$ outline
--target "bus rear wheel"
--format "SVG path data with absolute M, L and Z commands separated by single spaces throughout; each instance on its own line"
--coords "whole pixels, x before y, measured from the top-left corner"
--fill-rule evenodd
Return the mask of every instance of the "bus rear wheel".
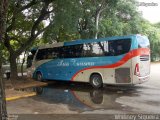
M 39 81 L 43 81 L 42 76 L 42 75 L 39 71 L 36 75 L 36 80 Z
M 90 83 L 92 86 L 92 87 L 97 89 L 102 87 L 103 85 L 102 78 L 100 74 L 92 74 L 90 78 Z

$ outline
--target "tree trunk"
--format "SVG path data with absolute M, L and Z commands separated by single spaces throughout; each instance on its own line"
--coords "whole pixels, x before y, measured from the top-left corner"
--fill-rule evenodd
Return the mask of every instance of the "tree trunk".
M 95 39 L 99 38 L 98 37 L 99 29 L 99 24 L 100 12 L 98 12 L 95 19 L 96 24 L 96 28 Z
M 95 16 L 96 32 L 95 35 L 95 39 L 99 38 L 98 37 L 99 31 L 99 24 L 101 13 L 105 10 L 107 6 L 106 2 L 108 1 L 105 0 L 101 0 L 100 6 L 97 8 Z
M 6 108 L 5 93 L 5 86 L 3 78 L 2 69 L 2 50 L 1 48 L 3 43 L 5 31 L 6 29 L 6 17 L 8 6 L 8 0 L 0 0 L 0 120 L 7 120 L 7 113 Z
M 16 56 L 14 54 L 10 53 L 10 62 L 11 76 L 12 80 L 16 80 L 18 77 L 17 69 Z
M 0 120 L 6 120 L 7 118 L 6 102 L 5 99 L 5 84 L 3 78 L 2 67 L 2 63 L 1 59 L 2 61 L 1 56 L 0 59 Z M 0 51 L 0 56 L 2 55 Z
M 26 52 L 25 50 L 24 54 L 23 58 L 24 57 L 22 61 L 21 70 L 22 78 L 23 76 L 24 69 L 22 68 L 24 68 L 25 58 L 27 50 Z

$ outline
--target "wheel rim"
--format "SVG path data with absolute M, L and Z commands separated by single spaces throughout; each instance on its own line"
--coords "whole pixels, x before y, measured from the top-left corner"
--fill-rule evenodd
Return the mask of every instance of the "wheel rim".
M 42 80 L 42 75 L 40 74 L 37 75 L 37 80 L 40 81 Z
M 93 80 L 93 85 L 95 86 L 99 86 L 100 84 L 100 79 L 98 77 L 94 77 Z

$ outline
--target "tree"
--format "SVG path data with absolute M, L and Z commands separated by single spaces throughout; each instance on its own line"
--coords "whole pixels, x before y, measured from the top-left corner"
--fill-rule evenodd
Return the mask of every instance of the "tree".
M 99 36 L 100 28 L 99 30 L 99 25 L 102 20 L 106 18 L 106 16 L 108 16 L 113 9 L 117 7 L 117 4 L 118 0 L 92 0 L 94 1 L 90 0 L 86 1 L 82 0 L 80 0 L 80 7 L 83 14 L 84 15 L 80 17 L 78 21 L 78 31 L 80 34 L 82 38 L 93 38 L 97 39 Z
M 157 23 L 153 25 L 155 26 L 155 27 L 160 29 L 160 22 Z
M 101 22 L 100 25 L 100 37 L 111 36 L 120 36 L 134 34 L 139 34 L 142 30 L 141 26 L 141 22 L 142 18 L 140 13 L 138 12 L 136 8 L 136 4 L 135 0 L 129 0 L 131 1 L 125 0 L 120 0 L 119 2 L 118 0 L 117 6 L 113 9 L 112 10 Z
M 47 42 L 57 41 L 58 42 L 67 41 L 75 39 L 79 39 L 80 37 L 80 36 L 77 30 L 77 25 L 78 19 L 82 14 L 79 7 L 80 7 L 79 1 L 75 0 L 55 0 L 54 3 L 55 4 L 54 11 L 54 16 L 52 16 L 53 24 L 48 27 L 46 31 L 45 31 L 43 35 L 43 39 Z
M 10 64 L 11 70 L 11 77 L 12 79 L 16 79 L 17 77 L 17 68 L 16 59 L 29 45 L 33 44 L 37 37 L 43 33 L 48 26 L 46 26 L 44 25 L 44 21 L 48 20 L 48 19 L 53 11 L 53 6 L 51 7 L 53 0 L 11 0 L 9 5 L 7 21 L 7 26 L 5 33 L 4 44 L 8 51 L 10 56 L 9 57 Z
M 2 75 L 3 77 L 2 70 L 2 51 L 1 53 L 2 49 L 1 48 L 4 40 L 5 32 L 6 26 L 5 28 L 6 24 L 6 16 L 8 4 L 8 0 L 1 0 L 0 3 L 0 120 L 6 120 L 7 118 L 6 119 L 7 115 L 6 107 L 5 94 L 5 90 L 3 78 Z
M 55 1 L 57 6 L 55 8 L 54 24 L 51 25 L 45 32 L 43 36 L 45 40 L 46 39 L 49 40 L 66 41 L 66 36 L 62 37 L 59 36 L 67 34 L 71 35 L 75 35 L 75 38 L 79 38 L 83 39 L 104 37 L 109 36 L 121 35 L 136 34 L 140 32 L 141 30 L 141 25 L 140 27 L 141 20 L 141 16 L 137 11 L 136 1 L 134 0 L 129 0 L 131 1 L 125 0 L 78 0 L 78 2 L 75 0 L 66 1 L 62 2 L 62 0 L 59 0 Z M 64 33 L 62 34 L 58 34 L 62 32 Z M 61 38 L 60 40 L 56 38 Z M 63 29 L 59 29 L 62 28 L 63 26 Z
M 43 34 L 44 39 L 50 40 L 63 41 L 67 39 L 59 39 L 62 35 L 61 32 L 63 32 L 63 35 L 71 40 L 71 38 L 83 38 L 97 38 L 99 30 L 99 22 L 113 9 L 116 4 L 118 0 L 92 0 L 94 1 L 90 0 L 70 0 L 66 1 L 62 0 L 56 0 L 55 2 L 56 6 L 55 9 L 54 24 L 53 24 L 45 31 L 44 36 Z M 66 34 L 69 36 L 71 37 L 67 37 Z

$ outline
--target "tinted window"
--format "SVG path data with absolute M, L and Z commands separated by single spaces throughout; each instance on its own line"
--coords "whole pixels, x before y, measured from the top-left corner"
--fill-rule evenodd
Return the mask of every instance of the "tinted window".
M 119 40 L 109 41 L 109 53 L 114 56 L 115 56 L 127 53 L 128 52 L 129 52 L 131 45 L 131 40 L 129 39 L 127 40 Z
M 38 54 L 37 52 L 36 60 L 41 60 L 48 59 L 52 59 L 56 57 L 57 57 L 57 55 L 54 50 L 54 48 L 48 48 L 46 49 L 39 49 Z
M 81 57 L 82 52 L 83 48 L 83 45 L 81 44 L 78 45 L 64 46 L 60 48 L 59 49 L 59 57 L 62 58 L 74 58 Z
M 127 53 L 128 52 L 129 52 L 131 44 L 131 40 L 115 40 L 111 41 L 105 41 L 90 43 L 84 44 L 83 48 L 83 52 L 82 56 L 85 57 L 89 57 L 104 56 L 115 56 Z
M 102 42 L 96 42 L 83 44 L 83 51 L 82 56 L 85 57 L 92 57 L 101 56 L 105 56 L 105 53 L 108 52 L 108 42 L 106 41 Z
M 70 58 L 87 57 L 92 57 L 109 56 L 115 56 L 127 53 L 128 52 L 129 52 L 131 44 L 131 40 L 127 39 L 129 40 L 124 39 L 126 40 L 121 40 L 105 41 L 89 43 L 80 44 L 76 45 L 67 46 L 52 48 L 44 49 L 40 49 L 36 57 L 37 60 L 49 59 L 58 58 Z

